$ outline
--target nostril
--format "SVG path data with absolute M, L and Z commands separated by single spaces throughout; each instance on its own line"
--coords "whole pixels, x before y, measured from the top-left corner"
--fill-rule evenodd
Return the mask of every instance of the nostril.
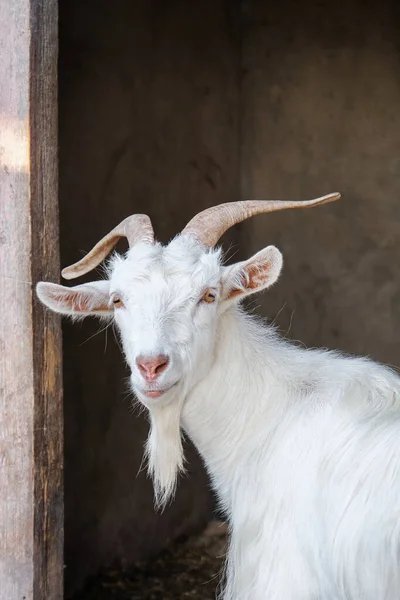
M 141 373 L 146 373 L 146 368 L 144 364 L 142 364 L 138 359 L 136 362 L 139 369 Z
M 155 373 L 159 374 L 160 373 L 164 371 L 168 365 L 169 361 L 168 357 L 161 357 L 160 360 L 159 364 L 155 367 Z

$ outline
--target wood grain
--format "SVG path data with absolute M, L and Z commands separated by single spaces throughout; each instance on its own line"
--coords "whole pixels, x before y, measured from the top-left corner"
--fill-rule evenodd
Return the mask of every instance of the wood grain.
M 62 523 L 63 519 L 62 476 L 62 415 L 61 338 L 59 320 L 43 310 L 35 298 L 34 285 L 39 279 L 57 279 L 59 271 L 58 249 L 57 162 L 57 1 L 0 0 L 0 56 L 0 198 L 0 529 L 0 600 L 57 600 L 63 597 Z

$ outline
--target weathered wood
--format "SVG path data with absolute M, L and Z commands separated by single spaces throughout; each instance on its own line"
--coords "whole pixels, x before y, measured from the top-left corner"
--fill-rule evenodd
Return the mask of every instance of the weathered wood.
M 0 332 L 0 600 L 57 600 L 63 597 L 63 577 L 62 418 L 61 337 L 59 321 L 49 313 L 45 313 L 34 296 L 34 284 L 40 279 L 57 279 L 59 271 L 58 248 L 57 162 L 57 0 L 0 0 Z

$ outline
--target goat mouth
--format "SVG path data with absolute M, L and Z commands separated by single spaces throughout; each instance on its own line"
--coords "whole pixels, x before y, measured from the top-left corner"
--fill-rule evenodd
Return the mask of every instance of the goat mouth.
M 158 398 L 170 390 L 175 386 L 178 384 L 176 383 L 166 388 L 161 389 L 149 390 L 144 390 L 142 391 L 143 395 L 144 395 L 149 398 Z

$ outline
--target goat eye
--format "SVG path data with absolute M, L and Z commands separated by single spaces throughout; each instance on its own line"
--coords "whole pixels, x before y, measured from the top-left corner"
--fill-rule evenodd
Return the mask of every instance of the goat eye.
M 215 293 L 210 289 L 209 289 L 207 290 L 206 290 L 202 297 L 201 301 L 204 302 L 208 303 L 212 303 L 215 301 L 216 297 Z
M 123 304 L 122 300 L 118 295 L 114 296 L 112 301 L 115 308 L 119 308 L 123 306 Z

